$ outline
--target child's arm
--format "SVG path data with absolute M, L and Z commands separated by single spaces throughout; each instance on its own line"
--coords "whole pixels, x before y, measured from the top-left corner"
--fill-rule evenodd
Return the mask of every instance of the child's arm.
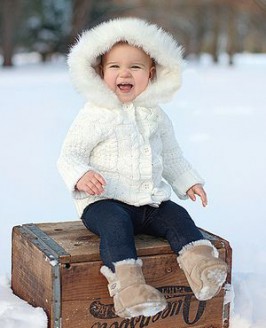
M 106 183 L 104 179 L 100 174 L 96 172 L 91 170 L 84 174 L 79 180 L 76 185 L 76 189 L 77 189 L 91 195 L 99 195 L 103 193 Z
M 164 168 L 163 172 L 163 176 L 169 183 L 172 187 L 177 196 L 182 199 L 190 198 L 191 200 L 195 200 L 197 194 L 201 199 L 203 206 L 207 206 L 207 197 L 205 192 L 202 186 L 204 185 L 204 181 L 199 175 L 192 167 L 183 155 L 182 151 L 178 144 L 176 140 L 172 123 L 166 114 L 162 110 L 161 115 L 160 127 L 161 133 L 161 138 L 163 146 L 162 157 L 163 155 L 163 164 Z
M 200 184 L 196 184 L 190 188 L 187 192 L 188 197 L 193 201 L 196 201 L 196 196 L 194 195 L 198 195 L 201 199 L 201 200 L 203 207 L 206 207 L 208 203 L 207 196 L 207 195 L 202 185 Z
M 87 197 L 87 193 L 96 193 L 102 191 L 98 187 L 96 179 L 97 180 L 101 181 L 102 186 L 105 183 L 103 179 L 99 178 L 97 170 L 90 164 L 90 155 L 95 146 L 101 141 L 102 135 L 101 129 L 95 121 L 92 121 L 86 110 L 81 110 L 71 126 L 64 141 L 59 159 L 58 158 L 57 165 L 58 169 L 69 190 L 71 191 L 74 198 L 83 198 Z M 94 171 L 94 176 L 92 173 L 88 174 L 88 173 Z M 94 187 L 95 183 L 97 187 Z

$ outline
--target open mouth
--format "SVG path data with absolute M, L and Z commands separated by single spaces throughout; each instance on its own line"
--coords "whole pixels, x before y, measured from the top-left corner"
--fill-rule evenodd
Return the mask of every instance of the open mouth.
M 120 83 L 117 85 L 120 90 L 126 92 L 130 91 L 133 87 L 133 85 L 129 83 Z

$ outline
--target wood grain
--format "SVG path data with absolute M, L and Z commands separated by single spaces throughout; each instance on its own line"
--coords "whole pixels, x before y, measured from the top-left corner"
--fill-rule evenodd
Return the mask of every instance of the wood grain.
M 40 230 L 62 247 L 67 255 L 58 256 L 60 272 L 61 322 L 61 328 L 142 328 L 146 327 L 157 328 L 186 328 L 190 327 L 201 328 L 226 328 L 229 324 L 230 303 L 224 306 L 224 290 L 211 300 L 204 302 L 200 302 L 194 297 L 183 273 L 178 266 L 175 256 L 166 240 L 144 235 L 136 236 L 136 244 L 138 255 L 143 261 L 143 272 L 147 283 L 159 289 L 165 296 L 169 306 L 162 312 L 153 317 L 144 318 L 122 319 L 114 315 L 113 302 L 108 293 L 106 280 L 99 271 L 102 264 L 99 254 L 99 238 L 84 227 L 81 221 L 68 222 L 46 223 L 34 225 Z M 40 306 L 44 308 L 49 318 L 49 328 L 54 328 L 54 277 L 52 264 L 41 249 L 37 247 L 33 236 L 26 233 L 21 227 L 13 227 L 12 246 L 12 288 L 17 295 L 35 306 Z M 206 237 L 218 248 L 220 257 L 227 262 L 230 270 L 226 283 L 231 283 L 231 271 L 232 251 L 228 242 L 220 237 L 203 231 Z

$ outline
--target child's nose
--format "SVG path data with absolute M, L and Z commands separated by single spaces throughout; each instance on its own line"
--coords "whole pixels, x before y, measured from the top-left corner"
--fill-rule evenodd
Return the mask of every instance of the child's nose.
M 120 73 L 120 77 L 127 77 L 131 75 L 130 70 L 127 68 L 123 68 L 125 69 L 121 69 Z

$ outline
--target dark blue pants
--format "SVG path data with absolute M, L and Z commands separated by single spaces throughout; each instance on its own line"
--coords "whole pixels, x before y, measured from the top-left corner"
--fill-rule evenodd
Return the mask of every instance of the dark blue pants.
M 113 263 L 127 259 L 137 259 L 137 255 L 135 246 L 134 235 L 139 234 L 146 234 L 167 239 L 172 249 L 177 255 L 184 245 L 204 238 L 185 209 L 177 204 L 169 200 L 164 202 L 157 208 L 148 205 L 137 207 L 120 202 L 120 201 L 108 199 L 96 202 L 90 205 L 85 209 L 81 218 L 85 226 L 91 231 L 100 237 L 100 253 L 103 263 L 114 272 L 114 267 Z

